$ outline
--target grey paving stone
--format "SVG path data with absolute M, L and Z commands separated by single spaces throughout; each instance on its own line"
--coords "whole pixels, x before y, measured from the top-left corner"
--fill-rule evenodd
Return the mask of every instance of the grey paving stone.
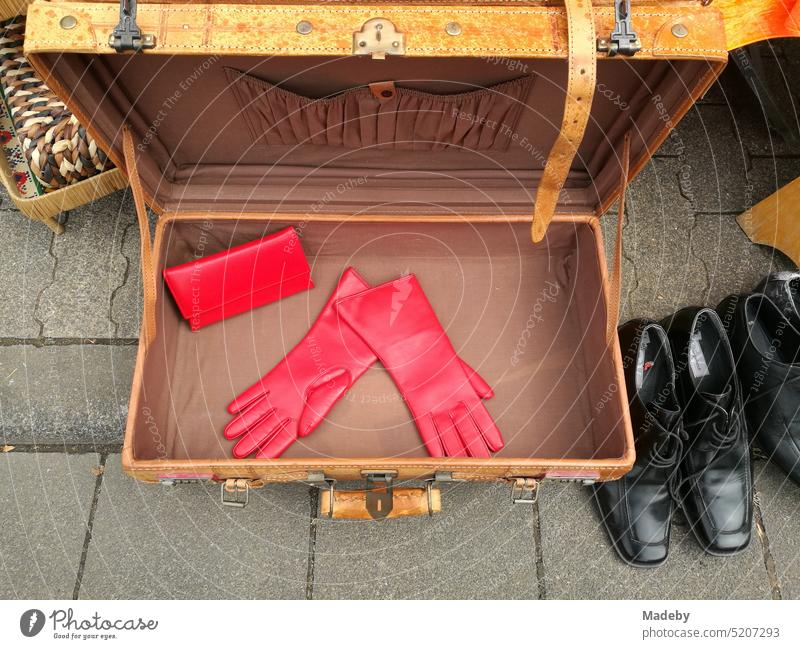
M 93 472 L 100 460 L 96 454 L 72 455 L 51 453 L 41 454 L 10 452 L 0 455 L 0 506 L 3 523 L 0 527 L 0 599 L 63 599 L 72 597 L 87 529 L 88 518 L 94 494 L 96 478 Z
M 305 597 L 309 546 L 310 498 L 308 487 L 296 484 L 271 486 L 251 492 L 250 502 L 243 510 L 220 505 L 218 485 L 180 485 L 172 487 L 143 484 L 123 474 L 119 456 L 111 456 L 108 461 L 98 504 L 80 592 L 80 598 L 234 598 L 297 599 Z
M 124 192 L 117 192 L 70 212 L 66 232 L 54 239 L 53 252 L 57 260 L 53 282 L 42 293 L 36 315 L 44 324 L 43 335 L 49 337 L 113 337 L 117 335 L 117 325 L 111 318 L 111 297 L 125 282 L 128 263 L 121 250 L 124 234 L 133 217 L 127 202 L 123 202 Z
M 624 254 L 629 264 L 623 267 L 623 275 L 632 272 L 632 276 L 625 277 L 623 309 L 623 318 L 638 317 L 662 318 L 681 306 L 699 299 L 706 292 L 706 280 L 704 266 L 691 252 L 692 231 L 694 219 L 690 203 L 678 190 L 678 177 L 681 172 L 681 162 L 676 159 L 653 159 L 634 181 L 628 191 L 624 235 Z
M 800 599 L 800 487 L 790 480 L 778 469 L 771 464 L 764 462 L 755 462 L 755 483 L 770 551 L 774 561 L 782 597 L 786 599 Z
M 0 337 L 33 338 L 40 336 L 41 327 L 35 316 L 35 307 L 40 294 L 51 282 L 55 261 L 49 251 L 54 234 L 41 222 L 30 220 L 15 209 L 1 209 L 0 218 L 3 222 L 3 235 L 0 239 Z M 3 207 L 11 202 L 4 198 Z
M 122 265 L 123 283 L 115 289 L 111 296 L 111 311 L 110 318 L 114 326 L 115 336 L 122 338 L 138 338 L 140 327 L 142 307 L 142 290 L 140 260 L 140 238 L 133 200 L 129 192 L 119 192 L 123 199 L 120 211 L 120 256 L 116 257 L 116 262 Z
M 741 554 L 723 558 L 705 555 L 686 527 L 673 525 L 669 559 L 657 569 L 634 569 L 621 562 L 611 547 L 594 506 L 589 489 L 573 484 L 543 483 L 539 497 L 544 573 L 547 597 L 569 599 L 753 599 L 770 598 L 771 592 L 760 543 L 755 534 L 749 548 Z
M 35 347 L 31 345 L 0 346 L 0 427 L 5 443 L 117 443 L 122 441 L 136 351 L 136 346 L 87 345 Z
M 748 195 L 748 172 L 750 165 L 749 155 L 736 133 L 730 105 L 699 105 L 692 108 L 659 150 L 658 155 L 675 155 L 680 194 L 688 201 L 691 212 L 740 212 L 753 200 Z
M 733 215 L 697 215 L 691 240 L 692 254 L 702 262 L 708 281 L 708 290 L 699 304 L 715 306 L 725 297 L 731 293 L 751 291 L 760 280 L 768 273 L 793 268 L 792 261 L 771 247 L 753 244 L 739 227 Z
M 487 485 L 458 483 L 442 490 L 442 513 L 435 516 L 381 521 L 341 521 L 319 520 L 317 524 L 313 595 L 314 599 L 333 598 L 371 599 L 376 598 L 454 598 L 458 599 L 505 598 L 537 598 L 538 592 L 533 524 L 533 512 L 528 505 L 511 505 L 508 485 Z

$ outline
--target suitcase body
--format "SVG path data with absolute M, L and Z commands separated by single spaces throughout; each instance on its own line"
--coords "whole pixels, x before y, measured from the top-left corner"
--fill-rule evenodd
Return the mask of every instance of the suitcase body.
M 618 478 L 632 467 L 634 452 L 616 331 L 620 269 L 607 267 L 599 218 L 725 66 L 728 51 L 723 10 L 693 2 L 633 3 L 634 54 L 618 36 L 614 3 L 468 2 L 445 4 L 138 4 L 141 50 L 135 53 L 111 49 L 120 12 L 113 2 L 36 1 L 29 10 L 28 57 L 119 165 L 126 167 L 137 198 L 142 230 L 145 311 L 124 442 L 123 463 L 128 474 L 151 483 L 210 479 L 222 483 L 224 500 L 241 500 L 250 487 L 278 481 L 304 481 L 326 487 L 322 512 L 332 516 L 363 516 L 365 506 L 345 507 L 334 481 L 367 479 L 384 487 L 367 491 L 374 502 L 400 481 L 425 480 L 427 488 L 406 493 L 391 515 L 437 511 L 436 480 L 510 480 L 518 499 L 529 501 L 539 479 L 596 481 Z M 360 379 L 319 428 L 276 460 L 234 460 L 223 434 L 229 401 L 274 366 L 302 338 L 348 264 L 374 285 L 411 271 L 417 274 L 459 354 L 493 386 L 496 396 L 486 404 L 506 439 L 506 447 L 490 459 L 428 457 L 396 388 L 378 363 Z M 254 239 L 289 225 L 300 233 L 316 289 L 191 332 L 159 279 L 162 269 Z M 158 214 L 152 248 L 144 203 Z

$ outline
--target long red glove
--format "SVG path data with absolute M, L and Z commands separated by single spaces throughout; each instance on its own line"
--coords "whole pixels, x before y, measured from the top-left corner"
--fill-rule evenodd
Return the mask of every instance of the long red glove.
M 224 434 L 227 439 L 241 438 L 234 447 L 233 456 L 243 458 L 257 451 L 257 458 L 276 458 L 283 454 L 289 446 L 299 438 L 306 436 L 316 428 L 333 406 L 377 358 L 366 343 L 339 318 L 333 306 L 336 300 L 370 288 L 354 269 L 348 268 L 343 274 L 335 290 L 306 336 L 288 354 L 277 366 L 228 405 L 229 413 L 236 415 L 225 428 Z M 491 388 L 470 368 L 464 364 L 462 369 L 469 377 L 473 391 L 486 399 L 492 396 Z
M 307 436 L 322 420 L 333 406 L 377 358 L 369 347 L 346 325 L 341 322 L 333 308 L 334 301 L 370 287 L 353 268 L 348 268 L 343 274 L 335 290 L 308 333 L 275 368 L 231 402 L 228 407 L 229 413 L 239 415 L 230 421 L 223 432 L 227 439 L 241 438 L 233 448 L 233 455 L 238 458 L 246 457 L 256 451 L 259 458 L 278 458 L 297 438 Z
M 413 416 L 421 436 L 431 456 L 490 457 L 490 451 L 499 451 L 504 445 L 502 436 L 472 385 L 470 375 L 465 370 L 415 276 L 410 275 L 337 301 L 335 310 L 373 350 L 392 376 Z

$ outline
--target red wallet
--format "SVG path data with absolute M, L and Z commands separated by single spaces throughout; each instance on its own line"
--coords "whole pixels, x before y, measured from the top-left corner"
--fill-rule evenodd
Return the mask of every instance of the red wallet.
M 297 233 L 291 226 L 276 233 L 191 262 L 165 269 L 162 273 L 182 315 L 189 322 L 192 332 L 223 319 L 278 300 L 303 290 L 313 288 L 309 267 Z

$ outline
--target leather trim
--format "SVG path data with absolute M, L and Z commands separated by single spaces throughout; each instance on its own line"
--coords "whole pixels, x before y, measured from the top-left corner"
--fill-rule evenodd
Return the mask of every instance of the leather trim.
M 193 4 L 139 3 L 136 20 L 143 32 L 155 34 L 155 47 L 140 54 L 214 54 L 343 56 L 352 54 L 352 36 L 368 20 L 379 16 L 388 19 L 407 36 L 406 56 L 564 57 L 569 52 L 566 9 L 556 6 L 497 5 L 476 6 L 453 1 L 448 4 L 393 5 L 376 3 L 331 6 L 326 3 L 288 5 L 264 4 Z M 635 7 L 636 29 L 643 47 L 635 58 L 727 58 L 724 27 L 720 13 L 713 6 L 701 7 L 694 1 L 665 5 L 654 2 Z M 36 0 L 29 9 L 25 52 L 80 52 L 110 54 L 107 38 L 119 19 L 118 3 Z M 699 41 L 694 49 L 683 43 L 656 45 L 654 36 L 665 22 L 687 13 L 693 14 Z M 595 33 L 609 34 L 615 25 L 613 7 L 606 5 L 593 12 Z M 58 23 L 65 14 L 78 18 L 76 27 L 65 31 Z M 312 23 L 314 29 L 307 35 L 297 34 L 296 24 L 303 19 Z M 455 20 L 463 28 L 459 36 L 449 36 L 443 26 Z
M 142 276 L 144 300 L 141 337 L 145 347 L 149 346 L 157 333 L 155 308 L 157 289 L 152 257 L 152 249 L 149 223 L 143 189 L 136 165 L 136 154 L 130 130 L 127 126 L 123 130 L 123 147 L 126 169 L 134 200 L 140 234 L 140 247 Z
M 589 119 L 596 82 L 596 41 L 592 5 L 590 0 L 566 0 L 565 5 L 567 13 L 569 46 L 568 59 L 568 80 L 561 128 L 559 134 L 550 151 L 536 194 L 531 234 L 533 242 L 538 243 L 543 239 L 556 208 L 561 191 L 569 173 L 574 158 L 581 143 Z
M 610 346 L 613 342 L 617 334 L 621 297 L 622 240 L 623 236 L 625 197 L 628 182 L 630 166 L 630 146 L 631 136 L 629 131 L 624 137 L 622 153 L 620 162 L 621 170 L 617 223 L 613 269 L 610 278 L 608 292 L 607 321 L 606 343 Z

